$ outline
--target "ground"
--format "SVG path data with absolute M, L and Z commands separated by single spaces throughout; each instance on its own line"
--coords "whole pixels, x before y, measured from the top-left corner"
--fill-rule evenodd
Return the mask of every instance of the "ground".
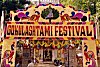
M 35 67 L 57 67 L 59 66 L 55 66 L 52 64 L 37 64 L 39 65 L 35 65 Z M 63 65 L 63 67 L 64 67 L 64 66 Z

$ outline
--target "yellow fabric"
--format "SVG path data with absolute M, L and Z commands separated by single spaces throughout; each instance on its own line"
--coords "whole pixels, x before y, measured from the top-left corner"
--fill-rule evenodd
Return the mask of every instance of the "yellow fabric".
M 36 44 L 36 45 L 40 44 L 39 40 Z
M 47 47 L 48 46 L 46 42 L 45 43 L 45 47 Z
M 50 46 L 54 43 L 51 42 L 49 46 Z
M 45 45 L 44 44 L 44 41 L 43 40 L 41 46 Z
M 60 43 L 59 41 L 57 44 L 57 47 Z
M 96 44 L 100 44 L 99 40 L 97 38 L 96 43 Z
M 0 46 L 3 45 L 3 41 L 2 43 L 1 41 Z

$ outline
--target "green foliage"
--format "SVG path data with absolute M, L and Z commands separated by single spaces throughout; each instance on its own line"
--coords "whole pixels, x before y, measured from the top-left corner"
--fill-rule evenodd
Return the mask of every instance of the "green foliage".
M 69 5 L 75 7 L 76 9 L 80 9 L 86 11 L 90 9 L 91 13 L 92 13 L 92 15 L 96 13 L 96 8 L 95 10 L 96 6 L 96 2 L 98 1 L 94 0 L 60 0 L 60 2 L 64 5 Z
M 64 6 L 69 5 L 70 5 L 69 0 L 60 0 L 60 4 L 61 2 Z
M 97 2 L 96 5 L 96 10 L 98 14 L 99 18 L 100 16 L 100 2 Z
M 6 1 L 8 0 L 4 0 L 2 1 L 4 2 L 0 1 L 0 15 L 2 10 L 2 9 L 6 11 L 6 15 L 5 13 L 6 17 L 6 19 L 10 17 L 9 16 L 11 10 L 16 11 L 18 9 L 24 9 L 24 4 L 30 4 L 30 2 L 29 1 L 21 0 L 12 0 Z M 19 2 L 18 3 L 18 1 L 19 1 Z
M 81 9 L 82 4 L 82 0 L 60 0 L 61 3 L 66 6 L 69 5 L 75 7 L 77 8 L 75 9 L 79 8 L 77 9 Z
M 5 7 L 5 10 L 9 11 L 12 10 L 16 10 L 22 8 L 23 10 L 24 6 L 24 5 L 20 3 L 17 2 L 19 1 L 5 1 L 3 7 Z
M 53 10 L 52 8 L 54 17 L 53 19 L 57 19 L 59 16 L 59 12 L 53 8 Z
M 60 0 L 61 3 L 66 6 L 69 5 L 75 7 L 75 9 L 80 9 L 86 11 L 90 10 L 91 14 L 92 15 L 91 20 L 94 20 L 95 16 L 96 18 L 95 14 L 98 13 L 100 16 L 100 0 Z
M 23 5 L 26 4 L 30 4 L 31 2 L 30 1 L 20 0 L 19 1 L 19 3 Z
M 43 10 L 41 15 L 44 20 L 45 18 L 49 13 L 49 9 L 48 8 Z
M 48 8 L 47 8 L 43 10 L 41 15 L 43 19 L 46 19 L 47 15 L 48 15 L 50 10 L 52 10 L 53 16 L 52 18 L 47 18 L 50 19 L 57 19 L 59 16 L 59 12 L 55 9 L 50 7 Z
M 24 7 L 24 5 L 20 4 L 15 5 L 17 6 L 17 9 L 23 9 Z
M 97 8 L 97 13 L 98 21 L 100 21 L 100 2 L 97 3 L 97 7 L 96 10 Z

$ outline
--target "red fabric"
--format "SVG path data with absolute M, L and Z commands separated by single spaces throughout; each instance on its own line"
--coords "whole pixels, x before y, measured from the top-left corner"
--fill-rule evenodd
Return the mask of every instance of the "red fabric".
M 88 62 L 88 58 L 90 60 L 87 52 L 84 52 L 85 57 Z
M 98 47 L 95 48 L 98 50 L 100 49 L 99 47 Z
M 14 55 L 14 51 L 10 51 L 10 55 L 9 58 L 13 56 Z

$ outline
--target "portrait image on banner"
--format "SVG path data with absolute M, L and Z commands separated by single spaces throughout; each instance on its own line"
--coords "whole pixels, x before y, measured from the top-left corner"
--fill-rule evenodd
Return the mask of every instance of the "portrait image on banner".
M 83 66 L 86 67 L 98 67 L 97 64 L 97 56 L 96 51 L 97 53 L 96 48 L 95 40 L 83 40 Z
M 3 49 L 2 50 L 1 63 L 1 67 L 14 67 L 15 65 L 15 61 L 16 47 L 16 40 L 4 40 Z

